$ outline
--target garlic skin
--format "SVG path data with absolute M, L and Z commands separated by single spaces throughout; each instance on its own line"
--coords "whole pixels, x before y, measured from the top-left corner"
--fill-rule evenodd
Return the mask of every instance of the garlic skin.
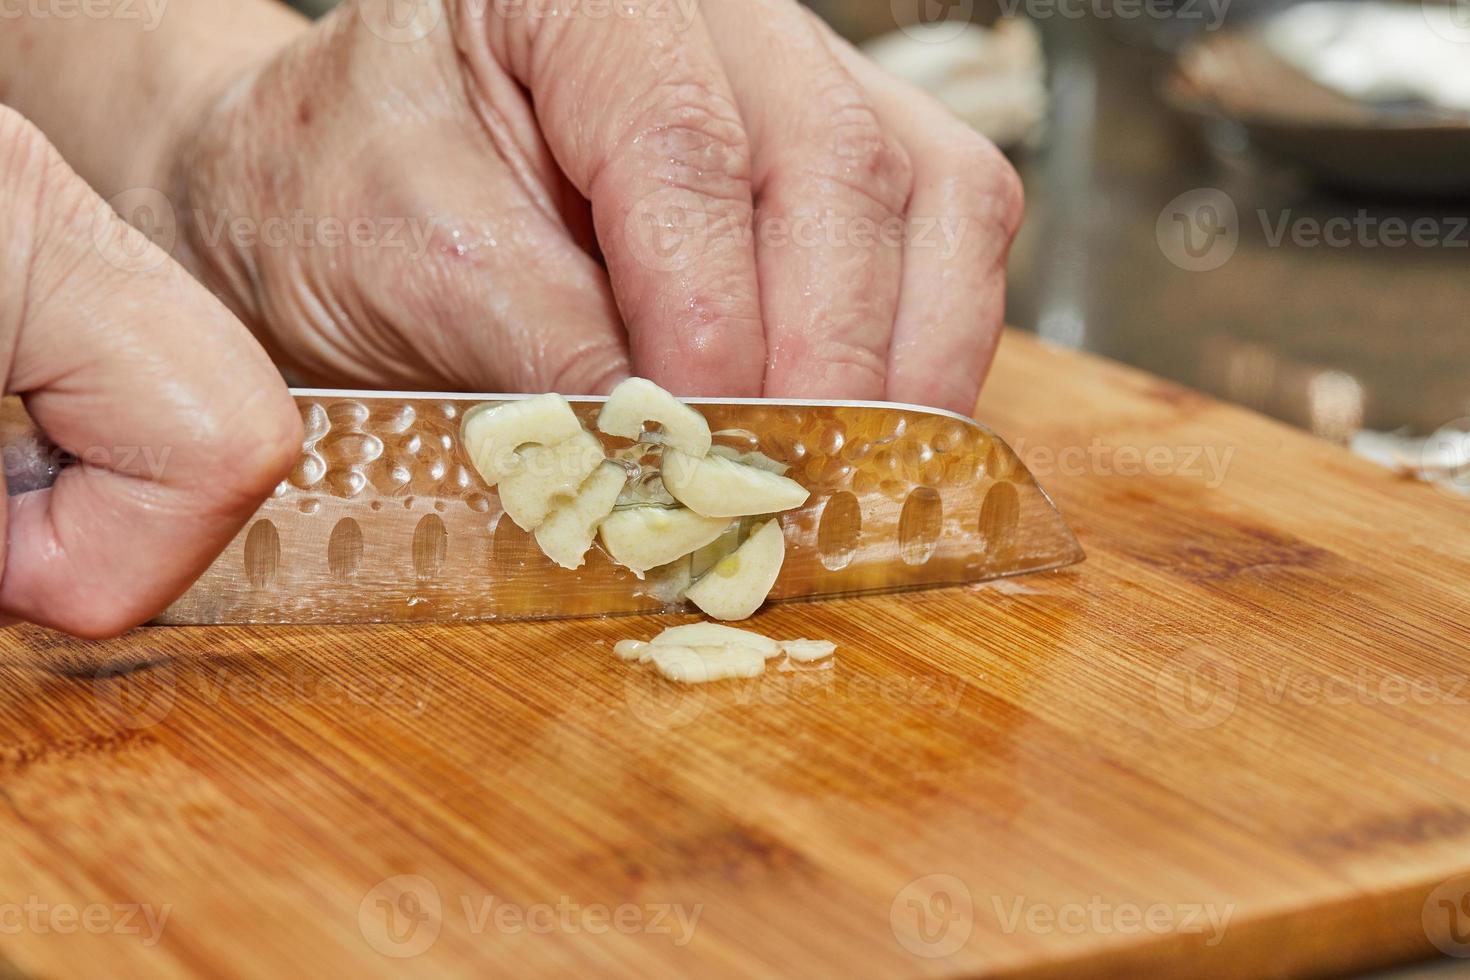
M 535 531 L 562 498 L 571 498 L 606 458 L 599 439 L 580 428 L 572 437 L 553 446 L 532 445 L 515 454 L 517 462 L 503 471 L 498 489 L 502 507 L 513 522 L 526 531 Z
M 715 454 L 697 458 L 670 447 L 664 450 L 661 468 L 664 486 L 674 498 L 694 512 L 710 518 L 722 517 L 729 518 L 777 513 L 802 506 L 810 496 L 809 491 L 789 478 Z
M 779 520 L 771 520 L 764 523 L 732 554 L 724 558 L 687 590 L 685 597 L 712 618 L 723 620 L 738 620 L 747 618 L 757 610 L 771 591 L 784 561 L 785 541 Z
M 641 579 L 647 570 L 668 564 L 702 548 L 719 538 L 730 525 L 729 519 L 704 517 L 685 508 L 672 508 L 650 505 L 630 507 L 613 513 L 602 522 L 599 533 L 602 544 L 614 560 L 630 569 Z
M 584 431 L 568 401 L 562 395 L 550 393 L 471 411 L 463 421 L 462 442 L 477 470 L 488 485 L 494 486 L 512 472 L 522 467 L 516 451 L 529 444 L 553 446 L 571 439 Z
M 708 424 L 703 415 L 648 379 L 635 377 L 626 379 L 614 388 L 599 414 L 597 428 L 608 434 L 635 440 L 643 436 L 645 423 L 656 421 L 662 428 L 661 443 L 700 458 L 710 451 L 712 438 Z
M 555 508 L 535 531 L 536 542 L 545 555 L 564 568 L 573 569 L 582 565 L 597 533 L 599 524 L 611 513 L 627 479 L 627 472 L 620 464 L 604 460 L 593 472 L 571 500 Z

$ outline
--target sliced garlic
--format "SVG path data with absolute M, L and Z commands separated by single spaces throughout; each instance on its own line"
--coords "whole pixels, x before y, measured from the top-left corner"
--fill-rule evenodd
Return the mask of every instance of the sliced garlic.
M 702 622 L 667 628 L 649 642 L 654 646 L 687 646 L 694 647 L 737 646 L 758 651 L 765 660 L 778 656 L 782 651 L 781 644 L 770 638 L 754 632 L 714 623 Z
M 499 496 L 505 512 L 523 530 L 532 531 L 539 527 L 560 499 L 572 497 L 606 458 L 600 442 L 594 435 L 579 428 L 573 436 L 553 446 L 532 445 L 515 454 L 518 461 L 504 471 L 499 484 Z
M 717 455 L 698 458 L 669 447 L 664 450 L 661 468 L 664 486 L 681 504 L 706 517 L 738 517 L 782 512 L 802 505 L 809 498 L 809 491 L 791 479 Z
M 790 465 L 773 459 L 760 451 L 742 451 L 728 446 L 714 445 L 709 452 L 713 455 L 717 455 L 735 462 L 761 469 L 780 475 L 784 475 L 791 469 Z
M 824 659 L 831 656 L 835 653 L 836 645 L 829 641 L 799 639 L 791 641 L 784 641 L 779 644 L 781 651 L 785 653 L 790 660 L 799 663 L 808 663 Z
M 630 569 L 641 578 L 647 570 L 667 564 L 706 546 L 718 538 L 730 524 L 729 519 L 704 517 L 685 508 L 671 508 L 656 506 L 638 506 L 617 511 L 602 522 L 599 532 L 602 543 L 614 560 Z
M 700 578 L 722 560 L 734 552 L 741 544 L 740 521 L 732 521 L 727 529 L 714 541 L 691 554 L 690 572 L 694 579 Z
M 653 646 L 647 642 L 629 639 L 617 641 L 614 646 L 614 652 L 621 660 L 628 661 L 647 662 L 651 657 Z
M 545 555 L 564 568 L 574 569 L 582 565 L 596 535 L 600 523 L 611 513 L 627 479 L 627 471 L 618 463 L 606 460 L 596 468 L 572 499 L 554 508 L 535 532 L 537 544 Z
M 556 394 L 545 394 L 471 411 L 463 422 L 462 442 L 480 474 L 491 487 L 521 465 L 516 451 L 529 444 L 552 446 L 572 438 L 584 430 L 564 396 Z
M 703 457 L 711 448 L 711 434 L 708 424 L 701 414 L 649 380 L 642 378 L 629 378 L 614 388 L 597 419 L 597 428 L 609 434 L 636 440 L 643 434 L 645 422 L 657 422 L 662 428 L 662 442 L 697 457 Z
M 764 662 L 786 654 L 778 669 L 782 671 L 801 670 L 796 664 L 808 664 L 830 658 L 837 648 L 831 642 L 804 639 L 777 641 L 761 634 L 716 623 L 700 622 L 665 629 L 648 642 L 629 639 L 617 641 L 613 652 L 622 660 L 653 664 L 660 674 L 671 680 L 687 683 L 702 683 L 734 677 L 748 678 L 762 674 Z
M 691 684 L 712 682 L 732 678 L 752 678 L 761 675 L 765 668 L 765 659 L 760 652 L 750 648 L 734 646 L 694 647 L 669 645 L 653 645 L 651 659 L 656 671 L 669 680 Z
M 764 602 L 775 582 L 784 560 L 785 546 L 784 536 L 779 521 L 773 520 L 764 523 L 732 554 L 723 559 L 686 591 L 686 598 L 714 619 L 737 620 L 747 618 Z

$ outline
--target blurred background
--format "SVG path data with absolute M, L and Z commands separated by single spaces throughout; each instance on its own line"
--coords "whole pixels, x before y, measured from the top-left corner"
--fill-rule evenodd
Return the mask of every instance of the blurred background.
M 1029 215 L 1012 256 L 1009 322 L 1057 344 L 1095 351 L 1300 426 L 1413 474 L 1435 478 L 1470 494 L 1470 8 L 1470 0 L 1389 3 L 1359 0 L 807 0 L 816 11 L 886 66 L 933 91 L 1005 149 L 1023 174 Z
M 1012 258 L 1010 322 L 1056 343 L 1096 351 L 1348 444 L 1387 463 L 1463 485 L 1470 411 L 1470 3 L 1282 2 L 1259 0 L 812 0 L 816 10 L 891 66 L 938 92 L 1010 152 L 1028 187 L 1028 218 Z

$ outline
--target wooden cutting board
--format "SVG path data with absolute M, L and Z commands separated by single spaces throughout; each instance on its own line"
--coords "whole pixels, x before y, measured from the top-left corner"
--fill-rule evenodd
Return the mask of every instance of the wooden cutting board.
M 148 629 L 93 647 L 27 627 L 5 632 L 0 705 L 0 951 L 17 975 L 123 974 L 346 975 L 513 973 L 1130 976 L 1146 969 L 1196 977 L 1311 974 L 1432 955 L 1431 937 L 1462 953 L 1470 867 L 1470 629 L 1470 506 L 1264 419 L 1096 359 L 1009 337 L 980 408 L 1054 494 L 1091 556 L 1083 567 L 995 586 L 773 607 L 753 624 L 773 636 L 833 638 L 841 648 L 834 668 L 697 689 L 676 689 L 612 658 L 611 643 L 668 625 L 655 617 L 474 627 Z

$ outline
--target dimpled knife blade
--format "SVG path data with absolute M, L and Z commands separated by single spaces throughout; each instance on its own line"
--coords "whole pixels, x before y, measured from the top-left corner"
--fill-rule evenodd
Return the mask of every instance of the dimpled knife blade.
M 298 465 L 197 582 L 157 620 L 171 624 L 411 622 L 538 619 L 687 610 L 677 595 L 701 569 L 689 557 L 639 578 L 594 546 L 580 570 L 556 567 L 502 512 L 496 491 L 481 480 L 459 440 L 465 412 L 523 396 L 298 390 L 294 392 L 306 426 L 306 442 Z M 1014 452 L 995 433 L 967 418 L 938 410 L 888 403 L 686 399 L 706 416 L 718 444 L 742 453 L 757 451 L 790 467 L 786 473 L 812 492 L 805 506 L 781 515 L 788 553 L 770 599 L 782 601 L 962 584 L 1064 567 L 1084 559 L 1077 539 Z M 586 429 L 593 432 L 602 398 L 570 398 Z M 608 452 L 630 449 L 630 441 L 598 434 Z

